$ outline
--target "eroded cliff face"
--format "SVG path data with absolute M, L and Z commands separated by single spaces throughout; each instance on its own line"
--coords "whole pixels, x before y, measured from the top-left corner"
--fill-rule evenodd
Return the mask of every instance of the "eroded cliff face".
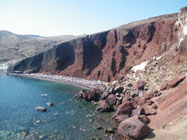
M 11 69 L 11 71 L 43 72 L 48 73 L 70 76 L 80 77 L 88 79 L 97 79 L 105 81 L 112 81 L 127 73 L 133 66 L 139 64 L 143 61 L 148 60 L 155 56 L 159 56 L 172 47 L 179 41 L 179 32 L 181 29 L 179 25 L 175 22 L 184 14 L 180 13 L 179 15 L 177 14 L 168 15 L 156 17 L 145 20 L 132 23 L 107 31 L 72 40 L 58 45 L 49 50 L 39 54 L 33 57 L 28 58 L 20 62 Z M 186 15 L 185 10 L 183 10 L 185 17 Z M 185 28 L 184 31 L 185 34 Z

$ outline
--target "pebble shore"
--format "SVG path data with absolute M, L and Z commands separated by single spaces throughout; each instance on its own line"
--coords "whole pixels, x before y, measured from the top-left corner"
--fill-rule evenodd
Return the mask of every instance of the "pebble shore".
M 42 80 L 55 82 L 65 84 L 77 86 L 85 89 L 94 89 L 99 87 L 103 87 L 103 82 L 99 80 L 98 81 L 96 80 L 88 80 L 81 78 L 65 76 L 57 75 L 48 74 L 36 73 L 27 74 L 23 73 L 24 74 L 9 73 L 8 75 L 14 76 L 18 76 L 28 78 Z

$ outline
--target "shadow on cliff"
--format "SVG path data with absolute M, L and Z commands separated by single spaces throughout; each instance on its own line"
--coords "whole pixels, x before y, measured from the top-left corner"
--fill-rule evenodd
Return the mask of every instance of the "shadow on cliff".
M 84 61 L 82 69 L 83 71 L 87 69 L 88 70 L 87 72 L 87 76 L 90 75 L 91 72 L 101 63 L 103 54 L 102 51 L 102 50 L 106 45 L 107 40 L 106 39 L 108 32 L 103 32 L 103 33 L 95 35 L 89 36 L 88 39 L 89 40 L 88 47 L 87 45 L 84 49 L 83 56 L 83 63 Z
M 55 50 L 56 56 L 56 61 L 57 65 L 56 70 L 57 70 L 61 71 L 65 69 L 70 65 L 74 64 L 75 58 L 75 54 L 74 47 L 72 43 L 71 41 L 71 43 L 67 42 L 68 43 L 64 43 L 58 46 L 59 47 Z

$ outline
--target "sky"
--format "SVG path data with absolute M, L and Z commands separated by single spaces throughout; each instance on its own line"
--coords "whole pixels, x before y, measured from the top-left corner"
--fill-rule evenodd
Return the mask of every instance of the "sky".
M 144 19 L 151 17 L 165 14 L 176 13 L 180 11 L 180 8 L 187 6 L 187 0 L 0 0 L 0 30 L 7 30 L 13 32 L 17 34 L 32 34 L 46 36 L 69 35 L 73 35 L 90 34 L 99 32 L 107 30 L 131 22 Z

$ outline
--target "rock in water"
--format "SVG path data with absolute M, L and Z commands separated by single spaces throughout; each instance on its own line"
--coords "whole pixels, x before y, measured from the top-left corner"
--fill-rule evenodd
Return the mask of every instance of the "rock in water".
M 85 99 L 85 100 L 90 102 L 91 101 L 98 101 L 102 93 L 100 90 L 95 89 L 93 90 L 86 90 L 80 91 L 80 93 L 76 96 L 79 98 Z
M 45 103 L 49 106 L 51 106 L 55 105 L 51 102 Z
M 120 123 L 118 129 L 118 133 L 129 139 L 134 139 L 138 140 L 143 138 L 147 136 L 149 133 L 149 127 L 146 125 L 148 124 L 146 124 L 139 119 L 138 116 L 134 116 L 134 117 L 129 118 L 125 120 Z
M 47 108 L 39 106 L 35 108 L 37 109 L 35 110 L 42 112 L 46 112 L 47 110 Z
M 48 96 L 48 94 L 41 94 L 42 97 L 44 97 Z
M 112 111 L 112 107 L 108 104 L 108 102 L 104 100 L 100 100 L 97 105 L 96 110 L 102 112 L 107 112 Z

